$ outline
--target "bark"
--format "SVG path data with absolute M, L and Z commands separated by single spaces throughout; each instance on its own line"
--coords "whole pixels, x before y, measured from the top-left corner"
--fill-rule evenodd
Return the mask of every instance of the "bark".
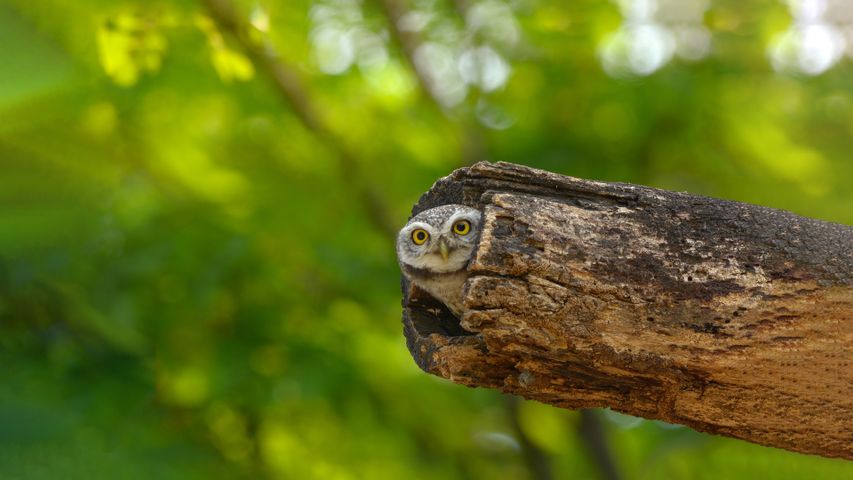
M 494 388 L 565 408 L 607 407 L 632 415 L 686 425 L 698 430 L 800 452 L 853 459 L 853 367 L 850 348 L 853 337 L 853 228 L 763 207 L 626 184 L 587 181 L 509 164 L 480 163 L 439 180 L 415 207 L 413 213 L 446 203 L 463 203 L 483 209 L 484 225 L 465 288 L 465 310 L 460 321 L 421 291 L 404 284 L 404 332 L 413 357 L 423 370 L 465 385 Z

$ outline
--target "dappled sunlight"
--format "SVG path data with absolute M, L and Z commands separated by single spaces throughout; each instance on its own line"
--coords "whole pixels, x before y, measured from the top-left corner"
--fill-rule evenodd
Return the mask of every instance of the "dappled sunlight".
M 354 65 L 367 70 L 381 70 L 388 61 L 388 54 L 386 44 L 387 33 L 384 35 L 371 31 L 365 23 L 359 2 L 349 0 L 336 2 L 319 2 L 311 8 L 310 17 L 314 26 L 310 34 L 310 41 L 318 68 L 324 73 L 334 75 L 345 73 Z
M 768 51 L 774 69 L 781 72 L 794 74 L 817 75 L 825 72 L 841 60 L 846 54 L 853 57 L 853 5 L 843 0 L 789 0 L 788 3 L 793 21 L 789 29 L 774 38 Z
M 618 30 L 605 38 L 600 46 L 600 54 L 603 67 L 609 75 L 619 78 L 650 75 L 664 66 L 676 55 L 686 60 L 694 61 L 703 60 L 711 51 L 711 34 L 703 23 L 704 15 L 709 6 L 707 0 L 676 1 L 672 0 L 619 0 L 619 5 L 623 18 L 623 23 Z
M 502 89 L 509 80 L 512 67 L 499 50 L 513 50 L 520 41 L 520 28 L 509 5 L 498 1 L 485 1 L 474 4 L 466 11 L 464 28 L 444 17 L 435 3 L 423 2 L 420 7 L 407 12 L 397 21 L 397 28 L 405 35 L 424 35 L 423 41 L 414 48 L 411 59 L 432 94 L 445 107 L 456 107 L 464 101 L 472 87 L 486 93 Z M 311 17 L 314 27 L 309 35 L 316 64 L 323 73 L 334 75 L 344 74 L 356 64 L 368 80 L 381 74 L 388 61 L 388 44 L 390 33 L 386 30 L 373 30 L 368 26 L 376 23 L 366 18 L 362 5 L 354 1 L 340 2 L 320 2 L 311 9 Z

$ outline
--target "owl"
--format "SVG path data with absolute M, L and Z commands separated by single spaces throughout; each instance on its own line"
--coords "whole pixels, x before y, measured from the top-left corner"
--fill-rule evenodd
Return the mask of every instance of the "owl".
M 468 276 L 467 267 L 473 255 L 479 236 L 482 217 L 480 211 L 464 205 L 450 204 L 433 208 L 422 212 L 413 217 L 400 231 L 397 238 L 396 249 L 401 270 L 407 279 L 446 305 L 455 316 L 459 317 L 462 311 L 462 287 Z

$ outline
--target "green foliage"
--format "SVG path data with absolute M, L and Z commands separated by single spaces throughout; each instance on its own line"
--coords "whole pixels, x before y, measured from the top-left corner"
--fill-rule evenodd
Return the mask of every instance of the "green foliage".
M 817 78 L 793 78 L 773 73 L 764 58 L 765 39 L 788 24 L 782 4 L 758 2 L 749 11 L 735 1 L 715 5 L 705 18 L 715 37 L 714 54 L 699 63 L 676 61 L 645 78 L 613 79 L 600 67 L 596 45 L 620 24 L 616 5 L 582 0 L 566 6 L 541 2 L 412 2 L 409 7 L 429 11 L 420 34 L 440 55 L 456 44 L 478 49 L 467 58 L 494 64 L 493 79 L 470 74 L 429 93 L 389 30 L 389 22 L 378 2 L 237 2 L 235 13 L 250 26 L 240 37 L 226 32 L 201 2 L 7 0 L 0 11 L 0 147 L 0 478 L 527 478 L 531 476 L 500 394 L 464 388 L 423 374 L 411 361 L 400 332 L 399 281 L 391 235 L 382 221 L 403 225 L 411 206 L 436 178 L 463 164 L 480 159 L 514 161 L 580 177 L 634 182 L 758 203 L 843 223 L 853 222 L 853 166 L 848 157 L 853 121 L 853 71 L 845 63 Z M 853 467 L 842 462 L 779 451 L 613 414 L 606 423 L 618 463 L 628 478 L 851 478 Z M 517 417 L 522 432 L 550 458 L 560 478 L 594 478 L 598 472 L 577 432 L 577 413 L 524 402 Z M 270 45 L 303 85 L 299 98 L 288 97 L 246 45 Z M 303 101 L 319 115 L 321 126 L 307 125 L 292 107 Z M 491 22 L 474 29 L 477 5 Z M 386 208 L 366 203 L 370 191 Z

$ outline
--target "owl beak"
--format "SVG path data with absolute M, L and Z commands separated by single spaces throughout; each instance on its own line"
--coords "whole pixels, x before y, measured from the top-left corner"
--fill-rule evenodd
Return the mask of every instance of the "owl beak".
M 447 261 L 449 257 L 449 250 L 447 244 L 443 241 L 445 240 L 440 240 L 439 243 L 439 249 L 441 256 L 445 262 L 446 261 Z

